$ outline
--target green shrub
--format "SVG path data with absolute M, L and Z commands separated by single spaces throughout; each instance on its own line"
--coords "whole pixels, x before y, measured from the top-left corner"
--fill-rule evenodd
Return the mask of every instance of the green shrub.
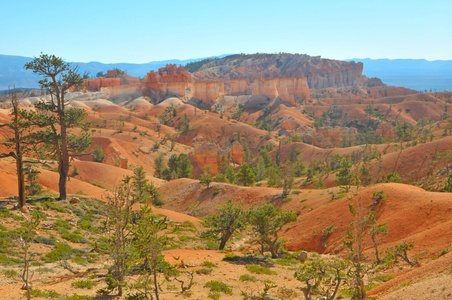
M 254 276 L 249 274 L 244 274 L 239 277 L 239 280 L 244 281 L 249 281 L 254 282 L 259 280 Z
M 263 259 L 252 255 L 248 255 L 240 256 L 230 253 L 226 253 L 225 258 L 224 256 L 223 261 L 243 262 L 248 263 L 254 263 L 263 261 Z
M 71 286 L 76 288 L 87 289 L 91 289 L 95 286 L 97 286 L 97 282 L 95 282 L 88 280 L 79 280 L 81 281 L 76 281 L 71 283 Z
M 4 254 L 0 254 L 0 265 L 6 266 L 10 266 L 23 263 L 22 262 L 22 260 L 20 259 L 13 258 L 8 256 Z
M 53 290 L 46 290 L 42 291 L 37 289 L 32 289 L 30 292 L 31 295 L 37 298 L 46 298 L 59 299 L 63 296 L 57 292 Z M 28 293 L 26 292 L 23 294 L 25 295 Z
M 394 276 L 385 274 L 380 274 L 382 275 L 378 275 L 373 278 L 375 280 L 385 282 L 390 280 L 394 278 Z
M 208 296 L 211 299 L 218 300 L 220 298 L 221 294 L 217 292 L 210 292 L 209 291 Z
M 67 231 L 66 231 L 61 234 L 61 236 L 62 238 L 75 243 L 86 243 L 86 239 L 85 239 L 80 235 L 75 233 L 71 233 Z
M 202 264 L 202 266 L 210 268 L 217 267 L 218 267 L 216 264 L 208 261 L 204 261 Z
M 65 213 L 66 211 L 66 209 L 62 207 L 59 203 L 55 202 L 55 200 L 53 199 L 47 199 L 46 201 L 40 202 L 40 204 L 45 210 L 49 209 L 54 210 L 58 212 Z
M 290 266 L 296 264 L 300 263 L 299 262 L 296 258 L 292 257 L 285 257 L 281 258 L 274 260 L 275 263 L 279 265 L 286 266 Z
M 256 274 L 257 274 L 276 275 L 277 273 L 276 272 L 269 269 L 269 268 L 258 265 L 247 265 L 246 268 L 249 272 Z
M 229 286 L 224 283 L 218 281 L 212 280 L 210 281 L 208 281 L 204 286 L 205 288 L 209 288 L 211 292 L 220 292 L 231 295 L 233 294 L 232 290 Z
M 184 235 L 180 235 L 182 236 L 179 236 L 179 241 L 184 242 L 190 241 L 192 238 L 192 237 Z
M 4 208 L 0 208 L 0 218 L 4 219 L 7 218 L 12 217 L 12 214 L 8 209 Z
M 20 276 L 18 275 L 20 274 L 16 271 L 12 269 L 8 269 L 6 270 L 2 270 L 2 274 L 6 276 L 8 278 L 12 278 Z
M 203 268 L 196 270 L 195 273 L 201 275 L 209 275 L 212 271 L 212 269 L 210 268 Z
M 54 249 L 47 253 L 44 258 L 46 262 L 56 262 L 64 258 L 72 258 L 75 254 L 80 253 L 82 252 L 73 248 L 69 245 L 64 243 L 56 243 L 55 245 L 55 249 Z

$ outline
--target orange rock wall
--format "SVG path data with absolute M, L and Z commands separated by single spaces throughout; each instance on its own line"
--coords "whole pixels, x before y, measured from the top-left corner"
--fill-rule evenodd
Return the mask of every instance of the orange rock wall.
M 106 87 L 117 86 L 121 85 L 121 78 L 95 78 L 93 79 L 88 79 L 84 81 L 85 88 L 90 91 L 99 91 L 101 88 Z
M 109 93 L 110 97 L 116 96 L 122 93 L 132 93 L 139 92 L 152 98 L 157 101 L 168 95 L 175 95 L 181 97 L 190 98 L 192 97 L 201 100 L 204 104 L 209 105 L 213 104 L 218 97 L 225 94 L 225 83 L 222 81 L 199 81 L 192 84 L 191 74 L 184 70 L 182 66 L 177 67 L 174 63 L 156 71 L 150 71 L 141 82 L 136 78 L 115 70 L 108 71 L 105 78 L 98 78 L 85 80 L 85 86 L 88 91 L 96 91 L 103 90 Z M 264 95 L 271 98 L 279 97 L 285 102 L 295 106 L 295 98 L 309 98 L 309 89 L 306 77 L 291 77 L 287 78 L 263 79 L 256 79 L 251 84 L 248 79 L 236 79 L 228 82 L 228 94 L 241 94 Z
M 251 92 L 251 88 L 249 83 L 247 79 L 236 79 L 230 81 L 230 89 L 229 93 L 233 95 L 236 94 L 240 94 L 244 93 L 247 94 Z
M 273 98 L 278 97 L 279 93 L 278 92 L 277 86 L 279 79 L 262 79 L 260 80 L 255 80 L 252 86 L 252 94 L 255 95 L 264 95 L 268 97 Z
M 305 98 L 303 99 L 309 98 L 309 89 L 306 77 L 300 77 L 298 78 L 289 78 L 267 79 L 263 79 L 254 81 L 252 91 L 252 95 L 264 95 L 271 98 L 279 97 L 283 101 L 291 105 L 295 105 L 295 97 Z
M 205 103 L 211 102 L 215 102 L 215 101 L 219 96 L 224 94 L 224 82 L 215 81 L 205 82 L 207 81 L 204 81 L 200 82 L 195 82 L 194 84 L 194 88 L 193 97 L 201 100 Z
M 141 85 L 137 84 L 133 85 L 128 85 L 110 86 L 101 88 L 100 90 L 107 93 L 109 97 L 114 97 L 119 95 L 128 94 L 140 94 L 141 92 Z
M 192 172 L 195 178 L 199 177 L 203 172 L 208 165 L 212 168 L 212 175 L 216 175 L 218 172 L 218 166 L 220 162 L 222 157 L 225 155 L 221 149 L 215 144 L 210 143 L 206 144 L 202 143 L 195 143 L 194 146 L 194 152 L 189 154 L 189 158 L 193 166 L 193 170 Z

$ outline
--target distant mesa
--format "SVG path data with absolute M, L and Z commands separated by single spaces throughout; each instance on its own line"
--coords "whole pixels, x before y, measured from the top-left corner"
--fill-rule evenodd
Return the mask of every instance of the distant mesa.
M 368 78 L 362 74 L 363 66 L 361 62 L 349 62 L 326 59 L 298 54 L 256 54 L 252 55 L 234 55 L 187 64 L 185 68 L 174 64 L 168 64 L 157 71 L 149 71 L 142 80 L 131 76 L 118 69 L 108 71 L 104 77 L 85 80 L 85 90 L 107 92 L 110 98 L 128 96 L 148 96 L 155 105 L 169 97 L 177 97 L 187 101 L 194 101 L 203 108 L 209 108 L 225 95 L 261 95 L 272 99 L 277 98 L 288 105 L 292 105 L 310 98 L 310 89 L 317 89 L 359 86 L 366 86 L 373 97 L 378 97 L 400 95 L 414 92 L 403 88 L 387 87 L 379 78 Z

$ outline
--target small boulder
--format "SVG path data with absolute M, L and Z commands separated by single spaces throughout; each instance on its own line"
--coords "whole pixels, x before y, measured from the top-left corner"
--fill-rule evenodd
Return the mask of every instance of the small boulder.
M 307 259 L 308 255 L 306 251 L 302 251 L 298 256 L 297 259 L 302 263 L 304 263 Z

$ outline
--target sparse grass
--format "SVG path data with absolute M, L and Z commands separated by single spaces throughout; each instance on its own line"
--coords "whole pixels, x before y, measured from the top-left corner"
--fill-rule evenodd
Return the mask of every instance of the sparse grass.
M 284 266 L 291 266 L 299 263 L 299 262 L 296 258 L 292 257 L 282 257 L 284 258 L 279 258 L 274 260 L 270 260 L 276 264 Z
M 345 289 L 339 290 L 338 295 L 346 298 L 351 298 L 353 295 L 353 289 L 351 288 L 347 288 Z
M 255 282 L 259 280 L 254 276 L 249 274 L 244 274 L 239 277 L 239 280 L 244 281 L 248 281 Z
M 242 262 L 248 263 L 259 262 L 263 261 L 263 259 L 252 255 L 248 255 L 240 256 L 234 254 L 228 253 L 226 253 L 225 258 L 224 256 L 223 261 Z
M 208 296 L 210 299 L 214 299 L 216 300 L 220 298 L 221 294 L 218 292 L 210 292 L 209 291 Z
M 274 275 L 277 275 L 277 272 L 273 271 L 269 268 L 257 265 L 247 265 L 246 268 L 249 272 L 256 274 Z
M 81 281 L 76 281 L 71 283 L 71 286 L 76 288 L 87 289 L 91 289 L 95 286 L 97 286 L 97 282 L 92 281 L 88 280 L 79 280 Z
M 76 233 L 71 233 L 66 231 L 66 232 L 61 233 L 61 237 L 64 239 L 65 239 L 74 243 L 86 243 L 86 239 L 80 235 Z
M 56 262 L 64 258 L 72 258 L 75 254 L 80 253 L 80 251 L 73 248 L 69 245 L 64 243 L 56 243 L 55 248 L 46 254 L 44 258 L 46 262 Z
M 57 231 L 61 233 L 61 232 L 69 230 L 73 227 L 72 226 L 68 220 L 63 220 L 59 219 L 61 220 L 56 220 L 54 223 L 56 227 L 55 228 Z
M 5 219 L 13 216 L 13 215 L 8 209 L 4 208 L 0 208 L 0 218 Z
M 33 297 L 40 298 L 58 299 L 71 300 L 92 300 L 96 299 L 96 298 L 89 296 L 80 295 L 76 294 L 70 295 L 62 295 L 57 292 L 53 290 L 43 290 L 43 291 L 36 289 L 32 289 L 30 292 Z M 23 294 L 26 295 L 26 292 Z
M 166 287 L 167 290 L 170 291 L 176 291 L 180 289 L 177 287 L 178 286 L 172 284 L 168 284 Z
M 210 268 L 217 267 L 218 267 L 216 264 L 208 261 L 204 261 L 202 264 L 202 266 Z
M 92 185 L 100 188 L 104 189 L 106 188 L 101 185 L 93 182 L 92 184 L 91 182 Z
M 30 293 L 33 297 L 40 298 L 46 298 L 59 299 L 62 295 L 57 292 L 53 290 L 44 290 L 42 291 L 38 289 L 32 289 L 30 292 Z M 26 295 L 26 292 L 23 294 Z
M 404 288 L 412 285 L 412 283 L 410 282 L 405 282 L 407 283 L 403 283 L 394 288 L 390 290 L 389 291 L 389 292 L 393 292 Z
M 39 274 L 48 273 L 54 273 L 55 271 L 54 269 L 46 267 L 41 267 L 37 269 L 36 272 L 41 273 Z
M 296 299 L 297 296 L 298 298 L 298 293 L 291 289 L 284 287 L 279 287 L 277 291 L 277 297 L 280 299 Z
M 206 248 L 209 250 L 218 250 L 219 246 L 219 243 L 218 242 L 214 240 L 209 239 L 207 240 L 206 241 Z
M 44 265 L 42 262 L 38 261 L 34 261 L 30 262 L 30 265 L 35 267 L 39 267 Z
M 212 271 L 212 269 L 210 268 L 203 268 L 196 270 L 195 273 L 201 275 L 209 275 Z
M 192 237 L 184 235 L 182 235 L 178 237 L 179 239 L 179 241 L 183 242 L 187 242 L 193 239 Z
M 47 245 L 55 245 L 57 241 L 58 240 L 54 237 L 47 238 L 42 236 L 37 236 L 35 240 L 36 242 L 41 243 Z
M 19 264 L 23 263 L 22 262 L 22 260 L 17 258 L 9 257 L 8 256 L 4 254 L 0 254 L 0 265 L 7 266 L 11 266 Z
M 382 274 L 375 276 L 373 279 L 377 281 L 387 282 L 388 281 L 394 278 L 394 276 L 385 274 Z
M 19 273 L 15 270 L 11 269 L 5 269 L 7 270 L 2 270 L 2 274 L 6 276 L 6 277 L 11 279 L 15 277 L 19 277 Z
M 225 283 L 214 280 L 210 280 L 212 281 L 208 281 L 204 286 L 205 288 L 209 288 L 211 292 L 220 292 L 231 295 L 233 294 L 232 289 L 226 284 Z
M 47 200 L 40 202 L 39 203 L 44 210 L 48 210 L 49 209 L 54 210 L 58 212 L 63 213 L 67 212 L 65 208 L 63 208 L 61 204 L 56 202 L 54 199 L 47 199 Z

